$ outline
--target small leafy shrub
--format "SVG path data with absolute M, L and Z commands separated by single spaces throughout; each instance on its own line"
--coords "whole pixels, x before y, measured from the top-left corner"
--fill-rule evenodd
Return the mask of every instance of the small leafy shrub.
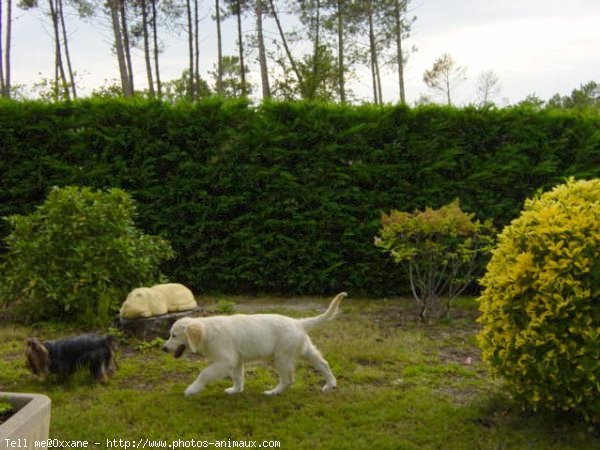
M 474 219 L 474 215 L 463 212 L 460 207 L 459 200 L 455 201 L 436 210 L 430 208 L 412 213 L 393 211 L 388 215 L 382 214 L 380 235 L 374 241 L 383 251 L 390 253 L 394 260 L 404 266 L 408 274 L 413 295 L 420 307 L 420 319 L 424 320 L 431 309 L 439 309 L 439 298 L 445 296 L 445 305 L 443 313 L 448 314 L 452 300 L 462 293 L 472 280 L 479 261 L 478 256 L 485 254 L 491 249 L 494 229 L 490 222 L 481 222 Z
M 506 379 L 518 397 L 534 409 L 541 407 L 581 412 L 587 419 L 598 421 L 600 414 L 600 178 L 589 181 L 571 180 L 547 193 L 527 201 L 520 216 L 504 229 L 481 282 L 485 288 L 479 300 L 482 314 L 479 320 L 483 327 L 479 339 L 484 359 L 488 361 L 495 373 Z
M 149 341 L 142 341 L 133 347 L 138 351 L 142 353 L 144 353 L 149 350 L 160 349 L 164 345 L 165 341 L 163 338 L 157 337 Z
M 168 242 L 159 237 L 145 235 L 134 226 L 135 206 L 130 196 L 122 190 L 94 191 L 85 187 L 52 188 L 45 202 L 31 214 L 26 216 L 14 215 L 7 218 L 11 230 L 5 241 L 7 250 L 0 268 L 0 301 L 13 305 L 23 319 L 31 321 L 45 320 L 74 321 L 86 324 L 101 324 L 108 321 L 133 287 L 152 284 L 160 279 L 158 267 L 160 262 L 173 257 L 173 252 Z
M 106 333 L 108 335 L 112 336 L 118 340 L 123 340 L 127 337 L 126 336 L 123 330 L 119 328 L 111 327 L 109 327 Z
M 0 424 L 4 423 L 7 420 L 14 414 L 14 409 L 11 403 L 8 402 L 0 399 Z
M 12 404 L 6 401 L 0 401 L 0 416 L 7 415 L 12 412 L 13 408 Z
M 224 299 L 220 299 L 217 303 L 215 308 L 215 312 L 219 314 L 226 315 L 231 315 L 231 314 L 235 313 L 236 306 L 235 302 Z

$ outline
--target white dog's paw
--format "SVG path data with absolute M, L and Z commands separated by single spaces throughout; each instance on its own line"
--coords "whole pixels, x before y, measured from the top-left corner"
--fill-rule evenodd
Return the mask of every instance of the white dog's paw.
M 275 389 L 270 390 L 266 391 L 264 391 L 264 395 L 270 396 L 274 396 L 280 394 L 281 392 L 281 390 L 275 388 Z
M 191 386 L 188 386 L 184 392 L 185 397 L 189 397 L 198 393 L 201 390 Z
M 226 389 L 225 388 L 225 393 L 232 395 L 235 394 L 243 392 L 243 388 L 231 387 Z

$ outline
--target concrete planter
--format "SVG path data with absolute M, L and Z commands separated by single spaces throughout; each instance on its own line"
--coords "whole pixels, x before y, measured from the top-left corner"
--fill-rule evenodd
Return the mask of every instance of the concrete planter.
M 4 401 L 9 401 L 17 411 L 7 421 L 0 425 L 0 449 L 8 449 L 12 448 L 27 449 L 46 449 L 46 446 L 36 446 L 36 442 L 46 441 L 49 436 L 49 428 L 50 420 L 51 402 L 49 398 L 43 395 L 35 394 L 25 394 L 0 392 L 0 399 Z

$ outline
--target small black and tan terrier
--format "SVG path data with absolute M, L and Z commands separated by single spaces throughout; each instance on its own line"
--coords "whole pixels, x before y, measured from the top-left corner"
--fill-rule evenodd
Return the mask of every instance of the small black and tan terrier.
M 26 366 L 36 375 L 54 374 L 60 376 L 69 376 L 79 369 L 88 368 L 93 379 L 104 382 L 118 370 L 115 355 L 117 348 L 117 340 L 112 336 L 101 336 L 93 334 L 87 334 L 68 338 L 42 342 L 32 337 L 27 340 L 26 355 Z

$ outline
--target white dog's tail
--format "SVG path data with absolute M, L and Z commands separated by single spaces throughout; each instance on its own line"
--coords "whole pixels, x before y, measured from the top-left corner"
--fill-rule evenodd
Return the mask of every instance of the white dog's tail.
M 335 297 L 330 304 L 327 310 L 322 314 L 314 317 L 299 319 L 300 325 L 306 330 L 310 329 L 332 319 L 336 316 L 341 300 L 347 296 L 347 292 L 342 292 Z

